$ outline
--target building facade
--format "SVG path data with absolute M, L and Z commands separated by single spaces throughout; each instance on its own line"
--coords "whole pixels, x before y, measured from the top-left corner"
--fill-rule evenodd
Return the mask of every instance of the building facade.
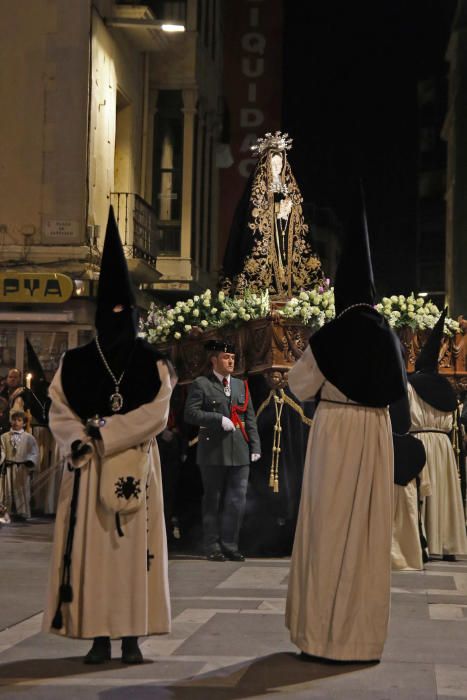
M 467 161 L 467 0 L 459 0 L 456 11 L 446 57 L 449 63 L 448 109 L 443 129 L 443 136 L 447 142 L 446 215 L 446 265 L 445 269 L 447 301 L 451 315 L 455 317 L 462 314 L 467 315 Z
M 211 284 L 216 272 L 218 176 L 214 163 L 218 137 L 221 82 L 221 3 L 217 0 L 155 1 L 139 4 L 109 0 L 43 0 L 13 3 L 0 0 L 2 22 L 0 27 L 2 67 L 1 76 L 2 110 L 0 136 L 2 163 L 0 175 L 0 378 L 11 366 L 24 366 L 24 338 L 28 337 L 50 375 L 55 369 L 62 351 L 88 340 L 93 335 L 94 301 L 109 205 L 113 203 L 141 308 L 146 307 L 154 295 L 191 292 Z

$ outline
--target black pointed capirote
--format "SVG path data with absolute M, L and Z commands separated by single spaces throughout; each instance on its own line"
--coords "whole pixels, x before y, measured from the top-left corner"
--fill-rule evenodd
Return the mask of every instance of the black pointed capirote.
M 358 303 L 365 303 L 371 305 L 375 304 L 376 294 L 370 249 L 364 191 L 362 183 L 360 179 L 354 186 L 354 192 L 351 203 L 351 208 L 346 227 L 346 234 L 342 251 L 337 268 L 334 289 L 336 316 L 349 307 Z
M 422 400 L 434 408 L 444 412 L 450 412 L 455 410 L 457 406 L 457 398 L 454 390 L 447 378 L 439 374 L 439 356 L 447 311 L 446 307 L 433 328 L 418 357 L 415 364 L 415 373 L 409 375 L 409 382 Z
M 417 372 L 438 373 L 439 365 L 439 355 L 444 329 L 445 319 L 447 315 L 448 307 L 445 307 L 443 311 L 422 348 L 416 360 L 415 369 Z
M 110 207 L 102 256 L 97 298 L 96 327 L 99 343 L 107 363 L 116 378 L 122 377 L 118 390 L 123 397 L 123 406 L 118 413 L 125 413 L 153 400 L 161 386 L 155 362 L 162 357 L 154 347 L 137 337 L 137 314 L 135 294 L 131 281 L 125 254 L 112 207 Z M 84 421 L 96 415 L 105 416 L 113 415 L 109 398 L 115 391 L 115 384 L 98 351 L 95 340 L 66 352 L 62 365 L 62 386 L 70 406 Z
M 362 187 L 360 183 L 354 194 L 347 230 L 347 238 L 341 254 L 335 280 L 336 318 L 319 329 L 310 339 L 310 345 L 318 366 L 324 377 L 352 401 L 371 407 L 384 407 L 406 394 L 406 374 L 399 341 L 384 318 L 373 307 L 375 300 L 375 289 Z

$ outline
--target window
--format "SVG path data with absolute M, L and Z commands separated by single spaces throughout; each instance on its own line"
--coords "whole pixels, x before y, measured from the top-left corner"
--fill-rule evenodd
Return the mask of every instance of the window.
M 39 360 L 47 380 L 51 381 L 59 364 L 60 359 L 62 355 L 68 348 L 68 333 L 60 331 L 42 332 L 44 331 L 25 331 L 25 338 L 28 338 Z M 26 369 L 28 365 L 26 346 L 25 342 L 23 367 Z
M 3 378 L 8 374 L 9 369 L 16 367 L 16 330 L 10 330 L 0 329 L 0 377 Z
M 157 214 L 157 225 L 162 231 L 162 240 L 160 246 L 160 255 L 179 255 L 180 251 L 183 161 L 183 128 L 182 95 L 180 90 L 160 90 L 158 96 L 158 103 L 155 121 L 154 156 L 154 168 L 152 204 Z

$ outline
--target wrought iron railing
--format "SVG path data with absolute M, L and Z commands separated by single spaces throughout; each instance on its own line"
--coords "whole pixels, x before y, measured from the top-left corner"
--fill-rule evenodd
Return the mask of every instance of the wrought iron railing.
M 159 250 L 161 231 L 157 224 L 156 211 L 141 197 L 135 193 L 115 192 L 111 194 L 111 201 L 114 208 L 116 219 L 126 252 L 130 257 L 142 259 L 155 266 Z

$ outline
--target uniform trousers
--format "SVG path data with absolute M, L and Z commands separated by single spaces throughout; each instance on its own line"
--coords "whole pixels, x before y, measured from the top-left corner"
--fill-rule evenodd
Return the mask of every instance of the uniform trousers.
M 222 550 L 232 552 L 238 551 L 238 538 L 245 507 L 249 470 L 249 465 L 234 466 L 218 465 L 200 465 L 204 493 L 202 504 L 204 543 L 206 554 Z

